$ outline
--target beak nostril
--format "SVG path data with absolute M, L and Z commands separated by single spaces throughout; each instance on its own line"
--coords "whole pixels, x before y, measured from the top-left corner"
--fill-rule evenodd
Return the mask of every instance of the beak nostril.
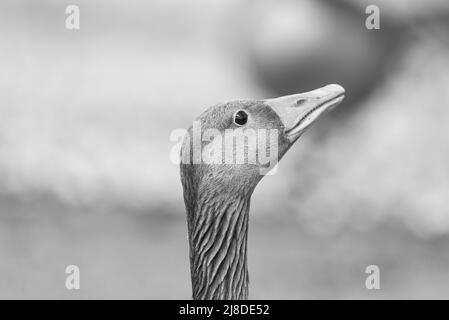
M 299 105 L 297 106 L 301 105 L 306 102 L 306 99 L 302 98 L 303 99 L 300 99 L 296 101 L 296 105 Z

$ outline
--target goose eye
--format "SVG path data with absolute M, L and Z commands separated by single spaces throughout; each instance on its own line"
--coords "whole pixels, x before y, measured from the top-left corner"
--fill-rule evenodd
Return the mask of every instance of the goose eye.
M 240 126 L 242 126 L 246 124 L 248 119 L 248 115 L 245 111 L 241 110 L 239 111 L 237 111 L 234 116 L 234 123 Z

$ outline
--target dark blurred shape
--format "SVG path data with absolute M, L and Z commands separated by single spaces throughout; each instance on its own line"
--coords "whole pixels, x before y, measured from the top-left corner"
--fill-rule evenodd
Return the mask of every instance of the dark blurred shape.
M 404 38 L 401 27 L 393 21 L 389 20 L 387 15 L 381 15 L 380 30 L 369 30 L 365 28 L 365 19 L 369 16 L 359 9 L 344 2 L 334 1 L 313 1 L 272 3 L 273 9 L 266 12 L 266 16 L 259 20 L 250 54 L 256 78 L 268 89 L 272 91 L 274 96 L 290 94 L 305 91 L 331 83 L 337 83 L 348 89 L 345 102 L 333 116 L 346 116 L 347 111 L 352 110 L 356 103 L 365 97 L 382 80 L 398 51 L 402 47 Z

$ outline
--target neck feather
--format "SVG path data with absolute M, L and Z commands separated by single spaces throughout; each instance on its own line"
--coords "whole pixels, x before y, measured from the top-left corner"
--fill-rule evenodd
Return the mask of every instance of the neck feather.
M 189 236 L 191 273 L 193 295 L 193 299 L 248 299 L 248 285 L 249 279 L 247 265 L 247 236 L 250 200 L 250 196 L 246 195 L 232 197 L 227 194 L 216 194 L 212 195 L 206 192 L 204 195 L 198 194 L 195 201 L 186 201 Z

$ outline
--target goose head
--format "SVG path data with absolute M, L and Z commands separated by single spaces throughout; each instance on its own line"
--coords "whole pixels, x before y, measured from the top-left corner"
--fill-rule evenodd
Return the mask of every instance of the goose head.
M 309 92 L 262 100 L 251 99 L 230 101 L 212 106 L 197 118 L 187 132 L 181 150 L 181 177 L 187 214 L 193 299 L 246 299 L 248 295 L 248 275 L 246 257 L 247 226 L 250 198 L 254 189 L 263 176 L 270 173 L 278 162 L 298 139 L 315 121 L 319 116 L 337 105 L 343 100 L 345 91 L 341 86 L 333 84 Z

